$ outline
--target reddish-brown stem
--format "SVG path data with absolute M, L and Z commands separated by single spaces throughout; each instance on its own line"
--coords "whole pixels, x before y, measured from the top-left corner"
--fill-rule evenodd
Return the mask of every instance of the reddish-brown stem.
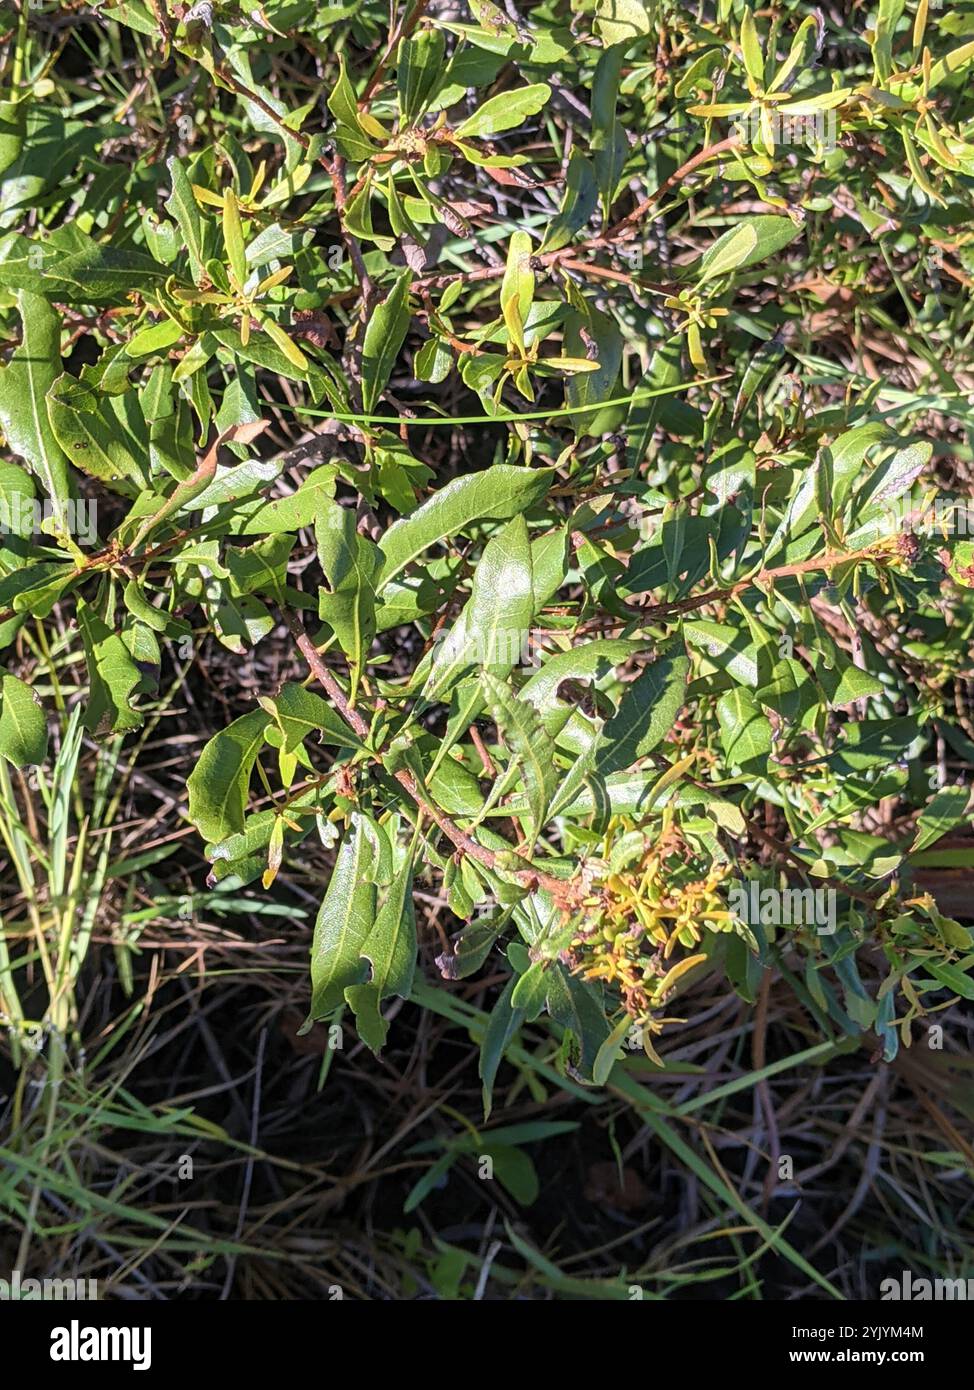
M 420 811 L 439 828 L 457 849 L 491 870 L 499 870 L 498 852 L 485 848 L 459 827 L 444 813 L 427 800 L 409 769 L 401 768 L 391 773 Z M 340 715 L 360 738 L 365 738 L 370 730 L 360 713 L 351 707 L 342 688 L 325 664 L 307 633 L 293 614 L 286 612 L 285 619 L 297 646 L 312 673 L 329 695 Z M 576 897 L 577 885 L 574 880 L 560 879 L 534 866 L 516 850 L 511 848 L 510 853 L 525 860 L 524 869 L 507 870 L 516 881 L 525 887 L 546 889 L 563 906 Z

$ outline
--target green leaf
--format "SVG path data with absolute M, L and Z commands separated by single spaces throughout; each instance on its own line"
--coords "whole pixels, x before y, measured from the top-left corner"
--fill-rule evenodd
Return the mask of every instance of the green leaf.
M 729 764 L 740 767 L 744 771 L 761 772 L 765 769 L 772 742 L 772 732 L 770 722 L 751 693 L 739 687 L 724 693 L 717 702 L 717 716 L 722 746 Z
M 430 700 L 439 699 L 476 665 L 500 679 L 523 660 L 535 608 L 532 578 L 532 556 L 528 531 L 523 516 L 517 516 L 488 543 L 474 573 L 470 599 L 445 641 L 438 646 L 423 693 Z
M 522 1206 L 531 1206 L 536 1200 L 540 1191 L 540 1182 L 534 1163 L 528 1154 L 516 1147 L 495 1143 L 488 1134 L 483 1141 L 483 1153 L 492 1159 L 494 1176 L 511 1196 Z
M 235 515 L 241 519 L 235 529 L 241 535 L 277 534 L 283 532 L 292 532 L 313 524 L 319 512 L 334 496 L 337 468 L 330 463 L 313 470 L 306 476 L 297 490 L 285 497 L 270 500 L 260 499 L 244 502 L 235 508 Z M 214 489 L 220 484 L 220 504 L 234 501 L 234 494 L 244 492 L 242 485 L 246 480 L 246 491 L 253 491 L 248 482 L 262 466 L 255 462 L 245 469 L 233 470 L 233 482 L 230 497 L 222 485 L 230 479 L 218 480 L 186 506 L 186 510 L 196 510 L 202 505 L 213 505 L 217 495 Z
M 516 320 L 521 338 L 519 346 L 523 347 L 523 330 L 521 326 L 526 323 L 533 299 L 535 287 L 535 275 L 530 265 L 534 244 L 529 234 L 523 231 L 517 231 L 511 236 L 504 276 L 502 282 L 500 300 L 506 319 L 512 299 L 516 305 Z
M 10 449 L 23 458 L 39 480 L 52 504 L 54 522 L 58 531 L 65 534 L 70 530 L 67 504 L 73 493 L 68 461 L 58 443 L 47 413 L 46 395 L 61 371 L 59 316 L 43 298 L 22 290 L 16 296 L 23 327 L 22 341 L 0 372 L 0 421 Z
M 644 648 L 646 644 L 638 640 L 618 639 L 597 639 L 546 657 L 540 669 L 532 675 L 520 691 L 521 698 L 533 704 L 538 711 L 549 733 L 556 734 L 572 711 L 572 706 L 558 698 L 559 687 L 566 681 L 590 681 L 594 682 L 614 672 L 615 668 L 635 652 Z
M 328 498 L 322 504 L 315 521 L 315 532 L 318 554 L 330 591 L 319 590 L 319 617 L 332 627 L 344 652 L 348 656 L 352 675 L 351 697 L 353 702 L 376 630 L 376 600 L 375 581 L 381 562 L 379 552 L 373 543 L 357 533 L 355 511 Z
M 132 697 L 141 681 L 142 675 L 121 636 L 112 630 L 89 604 L 79 597 L 77 601 L 78 625 L 83 638 L 89 683 L 89 697 L 84 716 L 84 726 L 99 738 L 111 733 L 129 731 L 141 726 L 142 716 L 131 704 Z
M 180 159 L 173 157 L 167 162 L 172 188 L 171 194 L 165 205 L 166 209 L 176 221 L 182 235 L 182 241 L 190 260 L 194 282 L 201 284 L 206 274 L 205 266 L 208 254 L 204 239 L 204 222 L 189 179 Z
M 612 396 L 622 362 L 623 342 L 622 333 L 614 318 L 588 304 L 585 313 L 571 313 L 566 320 L 565 348 L 570 355 L 586 358 L 593 344 L 597 370 L 581 372 L 568 378 L 566 385 L 566 399 L 571 408 L 576 410 L 596 405 Z M 606 427 L 606 413 L 587 410 L 572 421 L 578 435 L 599 435 Z
M 389 1025 L 379 1012 L 383 1000 L 394 995 L 408 999 L 412 983 L 416 959 L 416 930 L 412 892 L 413 886 L 412 863 L 399 868 L 361 949 L 361 956 L 371 964 L 371 976 L 367 983 L 348 986 L 345 990 L 346 1000 L 355 1013 L 358 1032 L 373 1052 L 378 1052 L 385 1043 Z
M 247 278 L 247 262 L 240 215 L 236 198 L 232 188 L 228 187 L 223 196 L 222 228 L 228 264 L 238 287 L 242 288 Z
M 365 983 L 368 969 L 361 953 L 375 922 L 376 888 L 369 875 L 374 853 L 361 816 L 353 813 L 350 828 L 341 844 L 333 871 L 316 919 L 311 956 L 312 1001 L 308 1018 L 302 1031 L 307 1031 L 313 1022 L 328 1016 L 344 1001 L 346 989 Z
M 958 967 L 949 963 L 927 959 L 923 963 L 926 970 L 937 982 L 940 986 L 965 999 L 974 1000 L 974 979 Z
M 764 84 L 764 60 L 753 15 L 750 9 L 745 8 L 742 20 L 740 37 L 742 53 L 746 70 L 752 85 L 752 91 L 762 91 Z
M 577 1068 L 583 1077 L 592 1079 L 597 1058 L 612 1030 L 593 986 L 570 974 L 560 962 L 555 962 L 547 973 L 547 1008 L 553 1019 L 569 1031 L 577 1044 L 578 1054 Z
M 544 107 L 550 97 L 551 89 L 545 82 L 502 92 L 486 101 L 454 131 L 455 136 L 461 139 L 490 137 L 521 125 L 527 118 L 536 114 Z
M 212 737 L 205 746 L 187 782 L 189 794 L 189 817 L 205 840 L 216 842 L 243 831 L 250 777 L 269 722 L 268 714 L 261 709 L 239 717 Z
M 424 109 L 443 78 L 445 65 L 445 42 L 443 32 L 438 28 L 430 28 L 403 39 L 399 46 L 397 62 L 397 84 L 400 108 L 404 124 L 411 124 Z
M 743 220 L 723 234 L 704 252 L 695 268 L 698 283 L 759 263 L 786 246 L 801 234 L 802 227 L 786 216 L 761 215 Z
M 596 31 L 606 46 L 627 45 L 651 32 L 650 4 L 640 0 L 597 0 L 595 24 Z
M 599 775 L 604 776 L 628 767 L 657 747 L 671 731 L 685 701 L 689 660 L 674 647 L 663 653 L 625 688 L 616 713 L 605 723 L 596 756 L 595 768 Z
M 930 73 L 930 89 L 934 88 L 953 74 L 964 71 L 974 63 L 974 41 L 970 41 L 951 51 L 932 65 Z
M 554 745 L 546 733 L 534 706 L 521 699 L 488 672 L 483 671 L 480 678 L 491 714 L 519 763 L 531 819 L 529 841 L 532 845 L 545 826 L 558 783 Z
M 272 535 L 250 546 L 227 548 L 224 558 L 231 582 L 231 593 L 236 597 L 258 592 L 268 595 L 283 604 L 287 573 L 287 563 L 295 543 L 295 537 L 286 533 Z
M 705 654 L 712 664 L 730 676 L 738 683 L 753 688 L 758 685 L 759 669 L 756 649 L 749 635 L 730 625 L 700 619 L 683 622 L 683 635 L 689 644 Z
M 973 795 L 969 787 L 953 786 L 938 790 L 918 818 L 916 834 L 910 849 L 911 855 L 925 850 L 954 828 L 968 822 L 968 809 Z
M 59 445 L 74 465 L 85 473 L 130 496 L 138 490 L 149 488 L 149 479 L 143 463 L 148 458 L 148 440 L 138 408 L 134 389 L 123 396 L 108 396 L 64 373 L 52 385 L 47 393 L 46 405 L 52 431 Z
M 316 732 L 320 735 L 320 742 L 358 750 L 364 746 L 333 708 L 317 694 L 294 682 L 287 682 L 274 697 L 259 697 L 260 705 L 272 718 L 282 734 L 284 751 L 292 753 L 304 739 Z
M 544 498 L 552 482 L 553 469 L 530 469 L 512 465 L 497 464 L 482 472 L 464 475 L 446 484 L 412 514 L 399 520 L 388 529 L 378 545 L 385 559 L 376 584 L 379 591 L 430 546 L 462 532 L 476 520 L 505 520 L 528 510 Z
M 515 1037 L 525 1018 L 524 1011 L 513 1007 L 512 998 L 518 978 L 513 976 L 504 989 L 490 1014 L 479 1057 L 479 1074 L 482 1081 L 485 1120 L 490 1116 L 493 1088 L 499 1066 L 506 1050 Z
M 575 147 L 571 153 L 566 179 L 565 190 L 559 212 L 549 225 L 539 252 L 550 252 L 561 249 L 569 243 L 574 235 L 589 222 L 598 200 L 599 189 L 594 165 Z M 502 294 L 502 303 L 506 296 Z
M 397 278 L 387 298 L 374 309 L 368 323 L 363 340 L 362 359 L 362 389 L 363 411 L 371 414 L 387 385 L 410 323 L 408 296 L 412 272 L 406 268 Z
M 19 768 L 43 763 L 47 755 L 48 739 L 46 722 L 42 706 L 33 691 L 16 676 L 4 672 L 0 681 L 0 755 Z

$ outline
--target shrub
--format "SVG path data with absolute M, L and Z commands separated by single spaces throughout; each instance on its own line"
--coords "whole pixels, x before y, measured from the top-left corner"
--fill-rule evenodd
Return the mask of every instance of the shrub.
M 7 357 L 0 371 L 3 646 L 0 753 L 17 768 L 45 762 L 48 718 L 23 681 L 33 653 L 66 641 L 84 662 L 83 726 L 94 739 L 137 738 L 166 663 L 189 662 L 209 638 L 239 657 L 283 646 L 281 673 L 211 738 L 187 773 L 188 815 L 205 844 L 215 891 L 272 885 L 310 836 L 335 852 L 314 930 L 308 1027 L 349 1007 L 369 1048 L 384 1044 L 387 1000 L 415 991 L 415 887 L 442 897 L 456 923 L 441 975 L 459 980 L 502 954 L 511 973 L 481 1043 L 485 1097 L 518 1027 L 547 1011 L 563 1039 L 562 1066 L 599 1084 L 627 1046 L 655 1047 L 688 984 L 715 970 L 749 1003 L 767 967 L 781 966 L 822 1036 L 871 1032 L 887 1061 L 948 998 L 974 998 L 972 937 L 923 888 L 939 839 L 968 821 L 973 554 L 969 533 L 971 112 L 969 20 L 892 0 L 841 28 L 789 0 L 769 13 L 729 0 L 691 11 L 668 0 L 549 0 L 536 6 L 404 4 L 391 32 L 385 3 L 112 1 L 66 18 L 116 62 L 149 56 L 159 86 L 118 106 L 112 82 L 60 70 L 56 4 L 0 16 L 6 55 L 0 113 L 0 293 Z

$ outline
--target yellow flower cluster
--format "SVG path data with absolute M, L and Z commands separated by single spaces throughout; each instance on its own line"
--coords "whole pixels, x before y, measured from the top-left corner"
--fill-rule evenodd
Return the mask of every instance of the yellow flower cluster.
M 684 956 L 673 964 L 668 964 L 678 945 L 692 951 L 707 933 L 733 930 L 734 916 L 717 890 L 732 870 L 729 865 L 713 864 L 703 877 L 692 877 L 691 850 L 671 826 L 660 837 L 646 837 L 646 851 L 626 868 L 593 875 L 593 891 L 583 904 L 584 914 L 568 951 L 571 966 L 586 979 L 599 980 L 618 990 L 626 1013 L 647 1031 L 658 1032 L 665 1020 L 653 1018 L 653 1012 L 663 1004 L 679 978 L 706 958 L 700 953 Z

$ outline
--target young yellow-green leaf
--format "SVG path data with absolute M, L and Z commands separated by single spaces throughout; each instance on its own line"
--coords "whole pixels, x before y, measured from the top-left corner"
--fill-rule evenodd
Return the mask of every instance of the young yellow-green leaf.
M 534 297 L 535 275 L 530 265 L 534 243 L 527 232 L 517 231 L 511 237 L 505 271 L 502 282 L 500 299 L 507 322 L 507 306 L 513 301 L 516 307 L 519 336 L 519 344 L 523 346 L 523 326 L 526 321 Z
M 270 720 L 265 710 L 255 710 L 238 718 L 208 740 L 187 782 L 189 797 L 189 817 L 206 841 L 216 842 L 243 830 L 250 778 Z
M 744 63 L 749 79 L 749 86 L 752 92 L 763 91 L 764 69 L 764 59 L 752 11 L 746 8 L 742 20 L 740 36 L 741 47 Z
M 461 140 L 490 137 L 521 125 L 527 118 L 538 113 L 548 101 L 551 91 L 548 84 L 544 82 L 499 93 L 485 102 L 454 131 L 455 135 Z
M 929 85 L 931 89 L 955 73 L 964 71 L 974 63 L 974 41 L 970 41 L 955 49 L 933 64 L 931 68 Z
M 366 413 L 372 412 L 387 385 L 410 323 L 408 296 L 412 272 L 407 268 L 399 274 L 387 298 L 374 309 L 364 334 L 362 357 L 362 394 L 363 408 Z
M 44 712 L 35 694 L 22 680 L 5 672 L 0 681 L 0 755 L 19 768 L 43 763 L 47 755 L 48 736 Z
M 885 83 L 894 70 L 894 62 L 892 50 L 895 32 L 905 7 L 905 0 L 879 0 L 872 40 L 875 72 L 880 84 Z
M 375 921 L 376 887 L 370 876 L 374 850 L 360 814 L 353 814 L 351 826 L 342 843 L 315 924 L 311 956 L 312 1001 L 309 1015 L 301 1031 L 307 1031 L 313 1022 L 329 1015 L 343 1002 L 346 988 L 365 983 L 368 969 L 361 952 Z
M 222 222 L 224 242 L 230 271 L 238 289 L 242 288 L 248 275 L 242 227 L 237 201 L 233 189 L 228 187 L 223 195 Z
M 808 16 L 800 25 L 792 42 L 788 57 L 777 72 L 768 90 L 771 93 L 788 90 L 800 71 L 810 65 L 823 39 L 822 24 L 821 17 L 817 14 Z
M 905 126 L 900 131 L 900 135 L 911 174 L 918 187 L 933 201 L 946 207 L 946 200 L 932 184 L 923 167 L 917 148 Z
M 652 0 L 597 0 L 595 29 L 607 49 L 618 44 L 628 46 L 635 40 L 650 34 L 652 26 L 650 12 Z
M 309 364 L 307 358 L 288 333 L 269 316 L 261 315 L 260 320 L 261 327 L 268 335 L 292 365 L 301 371 L 306 371 Z

